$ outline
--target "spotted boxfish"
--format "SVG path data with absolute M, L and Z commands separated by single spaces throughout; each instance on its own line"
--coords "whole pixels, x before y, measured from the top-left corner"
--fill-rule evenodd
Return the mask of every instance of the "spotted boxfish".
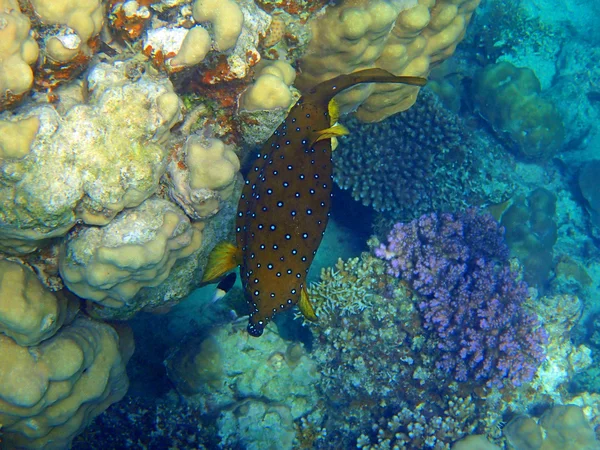
M 425 84 L 425 78 L 396 76 L 382 69 L 365 69 L 351 74 L 339 76 L 319 84 L 303 95 L 291 109 L 288 115 L 261 149 L 247 177 L 238 205 L 236 224 L 236 245 L 222 241 L 212 250 L 202 282 L 211 282 L 239 265 L 241 278 L 250 311 L 248 333 L 258 337 L 275 314 L 297 305 L 308 320 L 317 320 L 306 290 L 306 281 L 310 266 L 323 237 L 330 213 L 333 180 L 331 155 L 332 141 L 338 136 L 347 134 L 346 128 L 337 123 L 339 112 L 333 97 L 338 93 L 359 83 L 382 82 L 402 83 L 421 86 Z

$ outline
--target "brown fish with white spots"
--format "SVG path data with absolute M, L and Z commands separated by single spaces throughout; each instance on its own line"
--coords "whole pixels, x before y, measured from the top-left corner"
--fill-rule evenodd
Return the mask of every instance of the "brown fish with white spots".
M 311 264 L 323 237 L 330 213 L 333 180 L 331 155 L 333 138 L 347 133 L 346 129 L 337 123 L 338 113 L 333 97 L 343 90 L 360 83 L 377 82 L 405 83 L 421 86 L 427 81 L 423 78 L 395 76 L 382 69 L 367 69 L 347 75 L 342 75 L 315 86 L 294 105 L 286 118 L 262 148 L 247 178 L 239 203 L 236 224 L 237 244 L 219 243 L 211 253 L 203 281 L 208 282 L 218 278 L 237 265 L 241 265 L 241 278 L 250 310 L 248 332 L 253 336 L 261 336 L 265 327 L 275 314 L 298 304 L 304 315 L 311 320 L 317 319 L 306 292 L 306 279 Z

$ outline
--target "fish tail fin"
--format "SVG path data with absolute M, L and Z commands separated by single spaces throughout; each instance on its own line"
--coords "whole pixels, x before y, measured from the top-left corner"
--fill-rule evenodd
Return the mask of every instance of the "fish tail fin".
M 301 293 L 300 300 L 298 304 L 300 310 L 306 319 L 313 321 L 317 321 L 318 319 L 311 303 L 310 302 L 306 287 L 302 287 Z
M 241 251 L 233 243 L 223 241 L 217 244 L 211 252 L 208 258 L 208 262 L 203 275 L 202 283 L 208 283 L 220 277 L 240 264 L 241 260 Z
M 311 142 L 311 146 L 317 142 L 321 140 L 328 139 L 333 139 L 337 137 L 349 134 L 348 129 L 344 125 L 338 124 L 333 125 L 333 126 L 323 130 L 316 131 L 312 133 Z
M 414 76 L 397 76 L 381 68 L 370 68 L 348 74 L 344 74 L 325 81 L 312 88 L 309 92 L 307 96 L 314 96 L 318 100 L 322 101 L 328 104 L 338 93 L 355 85 L 363 83 L 381 82 L 386 83 L 399 83 L 420 86 L 424 86 L 427 81 L 425 78 Z

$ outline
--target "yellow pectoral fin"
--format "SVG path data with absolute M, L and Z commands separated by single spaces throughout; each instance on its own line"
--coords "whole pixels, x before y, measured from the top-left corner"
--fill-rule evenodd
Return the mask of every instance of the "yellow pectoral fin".
M 219 278 L 224 274 L 239 265 L 241 261 L 241 251 L 236 246 L 229 242 L 220 242 L 214 247 L 209 256 L 207 265 L 203 276 L 202 283 L 207 283 Z
M 315 132 L 311 144 L 312 145 L 321 140 L 328 139 L 349 134 L 348 129 L 344 126 L 340 124 L 336 124 L 329 128 Z
M 311 304 L 305 287 L 303 287 L 301 292 L 301 296 L 300 300 L 298 304 L 300 310 L 305 317 L 307 319 L 311 321 L 316 321 L 317 317 L 312 305 Z
M 329 102 L 328 107 L 328 111 L 330 119 L 330 124 L 333 125 L 337 123 L 339 119 L 340 114 L 339 111 L 339 105 L 335 99 L 335 98 Z

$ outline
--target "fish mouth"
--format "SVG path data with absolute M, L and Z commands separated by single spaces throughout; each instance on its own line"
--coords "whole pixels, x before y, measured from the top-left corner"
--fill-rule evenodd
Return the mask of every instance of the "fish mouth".
M 247 327 L 247 331 L 251 336 L 255 337 L 259 337 L 263 334 L 264 328 L 264 326 L 261 326 L 253 323 L 250 320 Z

